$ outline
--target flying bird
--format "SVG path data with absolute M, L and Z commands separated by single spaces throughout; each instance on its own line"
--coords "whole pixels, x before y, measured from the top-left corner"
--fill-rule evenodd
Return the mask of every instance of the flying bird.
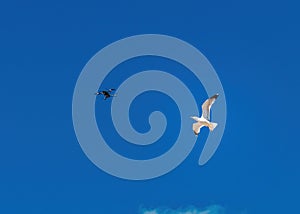
M 198 135 L 200 131 L 200 129 L 204 126 L 208 127 L 211 130 L 209 131 L 213 131 L 216 127 L 219 124 L 211 122 L 210 121 L 210 111 L 211 107 L 217 98 L 218 98 L 219 94 L 215 94 L 204 102 L 202 105 L 202 114 L 201 118 L 194 116 L 190 117 L 193 119 L 198 122 L 194 123 L 193 124 L 193 130 L 195 135 Z
M 110 97 L 114 97 L 117 95 L 115 94 L 111 94 L 112 92 L 116 90 L 117 89 L 112 89 L 114 88 L 110 89 L 109 89 L 101 91 L 95 93 L 95 95 L 103 95 L 104 96 L 104 100 L 105 100 Z

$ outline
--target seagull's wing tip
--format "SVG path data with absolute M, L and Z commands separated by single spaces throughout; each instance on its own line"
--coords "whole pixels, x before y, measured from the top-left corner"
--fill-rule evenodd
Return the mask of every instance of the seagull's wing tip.
M 219 97 L 219 93 L 216 93 L 216 94 L 211 97 L 211 98 L 215 98 L 215 99 Z

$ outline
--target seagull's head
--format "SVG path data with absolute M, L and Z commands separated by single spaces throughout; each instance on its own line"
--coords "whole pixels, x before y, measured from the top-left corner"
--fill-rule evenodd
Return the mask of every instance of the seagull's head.
M 199 119 L 199 118 L 195 116 L 191 116 L 190 118 L 195 120 L 198 121 Z

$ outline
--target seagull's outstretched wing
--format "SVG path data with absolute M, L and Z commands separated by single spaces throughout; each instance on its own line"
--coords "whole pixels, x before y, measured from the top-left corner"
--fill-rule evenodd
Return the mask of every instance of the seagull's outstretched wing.
M 214 95 L 205 101 L 202 105 L 202 117 L 203 117 L 209 121 L 210 119 L 210 109 L 212 105 L 215 101 L 219 95 L 220 94 L 216 94 Z
M 201 127 L 204 127 L 202 126 L 204 125 L 199 122 L 195 123 L 193 123 L 193 130 L 195 135 L 198 135 L 200 132 Z

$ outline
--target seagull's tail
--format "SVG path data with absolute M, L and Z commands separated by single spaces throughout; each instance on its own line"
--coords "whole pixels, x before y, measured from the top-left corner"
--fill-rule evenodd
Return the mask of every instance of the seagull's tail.
M 208 128 L 209 126 L 210 131 L 213 131 L 216 127 L 218 124 L 216 123 L 210 122 Z

